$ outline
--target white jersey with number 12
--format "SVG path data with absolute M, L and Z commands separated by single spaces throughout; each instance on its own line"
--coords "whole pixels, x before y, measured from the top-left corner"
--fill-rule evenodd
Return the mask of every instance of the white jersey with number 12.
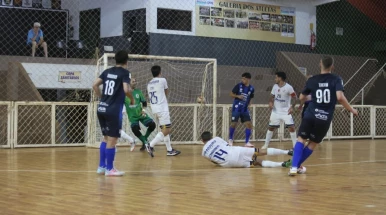
M 155 113 L 165 112 L 169 112 L 168 104 L 167 99 L 165 93 L 165 89 L 169 89 L 168 88 L 167 82 L 165 78 L 161 78 L 158 77 L 154 78 L 148 83 L 147 87 L 147 91 L 149 98 L 151 106 L 152 112 Z

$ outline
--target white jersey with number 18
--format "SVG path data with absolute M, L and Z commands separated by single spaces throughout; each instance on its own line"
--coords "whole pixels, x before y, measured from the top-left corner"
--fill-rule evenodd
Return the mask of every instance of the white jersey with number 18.
M 147 87 L 147 91 L 149 98 L 151 106 L 152 112 L 155 113 L 165 112 L 169 112 L 168 104 L 167 99 L 165 93 L 165 89 L 169 89 L 168 88 L 167 82 L 165 78 L 161 78 L 158 77 L 154 78 L 148 83 Z

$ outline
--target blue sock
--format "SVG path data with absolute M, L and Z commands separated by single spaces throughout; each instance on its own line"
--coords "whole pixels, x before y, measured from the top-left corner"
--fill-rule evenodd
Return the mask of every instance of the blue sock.
M 251 129 L 246 128 L 245 132 L 246 138 L 245 144 L 246 143 L 248 143 L 250 139 L 251 133 Z
M 106 142 L 102 142 L 100 145 L 100 161 L 99 166 L 102 167 L 106 167 L 106 153 L 105 155 L 106 147 L 107 143 Z
M 229 139 L 233 140 L 233 136 L 235 131 L 235 128 L 230 127 L 229 134 Z
M 303 150 L 302 156 L 298 164 L 298 169 L 304 161 L 313 153 L 313 150 L 312 150 L 307 147 L 306 146 Z
M 115 156 L 115 148 L 106 148 L 105 153 L 106 151 L 106 155 L 107 165 L 106 169 L 109 170 L 113 169 L 113 164 Z
M 296 169 L 298 165 L 300 161 L 300 160 L 302 157 L 303 150 L 304 148 L 304 144 L 298 141 L 297 141 L 295 145 L 294 150 L 292 161 L 292 167 L 296 167 Z

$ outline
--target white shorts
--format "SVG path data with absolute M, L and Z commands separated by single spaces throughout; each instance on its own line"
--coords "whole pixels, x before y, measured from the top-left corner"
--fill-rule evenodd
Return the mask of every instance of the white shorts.
M 279 127 L 281 121 L 284 121 L 286 127 L 288 127 L 294 125 L 294 121 L 292 115 L 290 114 L 278 114 L 274 112 L 272 112 L 270 118 L 269 126 L 272 127 Z
M 227 158 L 227 162 L 223 164 L 221 164 L 222 167 L 233 168 L 247 168 L 251 167 L 251 164 L 252 158 L 255 152 L 255 150 L 254 148 L 250 148 L 244 147 L 234 146 L 230 152 Z
M 160 126 L 167 126 L 171 125 L 171 122 L 169 112 L 157 112 L 159 113 L 154 113 L 155 116 L 158 120 Z

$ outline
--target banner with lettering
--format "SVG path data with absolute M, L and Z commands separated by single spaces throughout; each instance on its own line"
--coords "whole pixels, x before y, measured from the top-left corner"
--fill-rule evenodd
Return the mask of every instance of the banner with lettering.
M 61 82 L 80 82 L 81 80 L 81 72 L 79 71 L 59 71 L 58 77 L 58 81 Z
M 244 2 L 213 0 L 196 0 L 196 36 L 225 38 L 266 41 L 290 43 L 295 43 L 295 8 L 260 4 Z

